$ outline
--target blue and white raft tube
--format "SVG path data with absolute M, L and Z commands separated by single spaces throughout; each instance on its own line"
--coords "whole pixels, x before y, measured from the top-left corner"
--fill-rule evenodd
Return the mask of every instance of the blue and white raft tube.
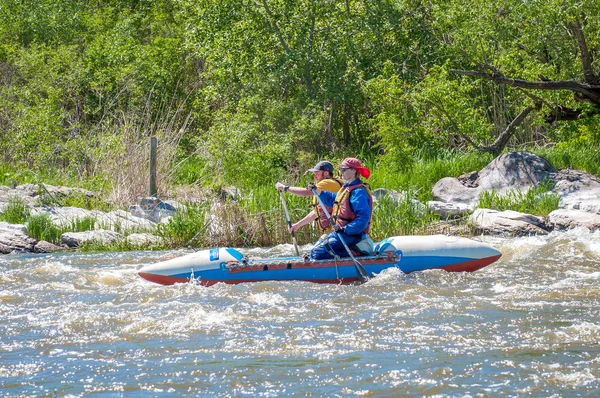
M 137 271 L 141 277 L 149 281 L 165 285 L 171 285 L 177 283 L 195 283 L 208 286 L 221 282 L 231 284 L 265 281 L 308 281 L 318 283 L 327 283 L 346 284 L 360 281 L 354 262 L 349 258 L 340 258 L 328 260 L 308 260 L 301 257 L 290 257 L 259 259 L 249 259 L 236 249 L 230 248 L 215 248 L 191 253 L 183 256 L 144 266 Z M 387 268 L 395 267 L 406 273 L 434 269 L 440 269 L 450 272 L 473 272 L 497 261 L 502 256 L 498 250 L 482 242 L 466 238 L 441 235 L 430 236 L 402 236 L 387 238 L 376 244 L 374 255 L 355 257 L 372 277 Z

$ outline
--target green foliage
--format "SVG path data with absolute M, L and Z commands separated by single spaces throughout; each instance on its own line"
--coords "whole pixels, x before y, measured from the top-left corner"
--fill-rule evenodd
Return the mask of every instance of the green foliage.
M 60 244 L 62 234 L 68 232 L 82 232 L 94 230 L 98 222 L 96 218 L 92 217 L 77 218 L 67 225 L 59 226 L 53 223 L 50 215 L 46 213 L 42 213 L 40 214 L 32 215 L 27 218 L 26 225 L 28 233 L 30 236 L 38 240 L 44 240 L 56 244 Z
M 172 178 L 174 183 L 180 185 L 189 185 L 201 182 L 208 178 L 211 174 L 203 159 L 194 154 L 190 156 L 186 156 L 178 162 L 172 170 Z
M 127 239 L 118 239 L 109 243 L 96 240 L 92 240 L 82 243 L 78 248 L 79 251 L 84 252 L 111 252 L 122 251 L 145 250 L 162 250 L 167 248 L 163 245 L 150 243 L 142 245 L 131 244 Z
M 370 163 L 372 175 L 368 182 L 372 188 L 382 188 L 408 190 L 417 198 L 423 202 L 432 200 L 431 189 L 436 182 L 445 177 L 457 177 L 465 173 L 483 169 L 493 158 L 488 154 L 483 154 L 473 151 L 469 152 L 447 151 L 442 150 L 437 152 L 415 151 L 413 160 L 410 164 L 399 165 L 394 158 L 384 157 L 380 162 Z
M 543 183 L 539 185 L 531 188 L 524 193 L 520 190 L 510 190 L 501 195 L 495 191 L 483 191 L 480 196 L 479 201 L 478 208 L 487 208 L 501 211 L 506 210 L 512 210 L 546 217 L 551 212 L 558 209 L 559 201 L 559 196 L 550 192 L 553 186 L 549 183 Z
M 0 214 L 0 220 L 2 220 L 12 224 L 23 224 L 29 216 L 30 214 L 29 208 L 24 203 L 21 198 L 15 196 L 10 198 L 9 201 Z
M 62 234 L 64 231 L 53 223 L 49 214 L 45 213 L 34 215 L 28 218 L 26 225 L 29 236 L 33 237 L 34 239 L 47 241 L 55 244 L 59 244 L 61 239 Z
M 567 168 L 584 171 L 597 176 L 600 176 L 600 147 L 595 143 L 590 142 L 586 140 L 578 140 L 576 141 L 560 143 L 553 148 L 539 148 L 534 151 L 545 158 L 556 168 L 561 169 Z
M 159 190 L 168 191 L 173 184 L 194 184 L 215 189 L 232 184 L 250 193 L 229 207 L 240 218 L 259 217 L 262 225 L 239 232 L 231 224 L 230 236 L 245 242 L 257 242 L 259 234 L 287 238 L 280 216 L 267 213 L 280 206 L 271 191 L 275 181 L 287 178 L 289 183 L 305 184 L 304 171 L 320 159 L 339 160 L 349 155 L 365 159 L 373 170 L 372 186 L 409 190 L 422 201 L 430 199 L 431 186 L 437 179 L 480 169 L 491 157 L 466 151 L 469 147 L 490 144 L 525 107 L 535 102 L 524 91 L 451 71 L 476 69 L 529 80 L 584 80 L 576 38 L 568 31 L 573 22 L 581 23 L 593 62 L 592 68 L 598 76 L 600 29 L 596 0 L 503 1 L 482 0 L 477 2 L 388 0 L 242 2 L 235 0 L 126 1 L 0 0 L 0 169 L 0 183 L 7 185 L 41 182 L 57 185 L 82 186 L 111 193 L 111 202 L 131 200 L 147 191 L 147 136 L 159 137 Z M 538 90 L 532 93 L 542 105 L 519 126 L 507 148 L 537 147 L 558 167 L 572 167 L 599 174 L 600 119 L 595 105 L 578 101 L 571 91 Z M 548 123 L 545 116 L 564 106 L 583 111 L 577 120 Z M 89 198 L 61 198 L 60 204 L 107 210 L 107 205 Z M 181 219 L 170 231 L 180 242 L 194 228 Z M 293 214 L 299 218 L 309 210 L 305 200 L 289 198 Z
M 412 200 L 413 194 L 409 191 L 401 195 L 400 201 L 389 196 L 385 196 L 377 200 L 374 205 L 373 214 L 372 237 L 376 241 L 392 236 L 417 234 L 425 232 L 428 225 L 439 220 L 439 216 L 431 213 L 422 205 L 420 206 Z
M 191 245 L 195 247 L 206 242 L 207 229 L 209 225 L 209 215 L 207 206 L 203 204 L 193 203 L 188 203 L 182 208 L 177 210 L 168 222 L 157 226 L 157 232 L 160 236 L 173 247 L 180 247 L 184 245 Z
M 81 193 L 75 192 L 68 195 L 51 194 L 46 191 L 42 191 L 38 198 L 39 205 L 53 206 L 58 207 L 76 207 L 89 210 L 99 210 L 105 212 L 113 210 L 113 207 L 105 201 L 96 196 L 92 196 Z

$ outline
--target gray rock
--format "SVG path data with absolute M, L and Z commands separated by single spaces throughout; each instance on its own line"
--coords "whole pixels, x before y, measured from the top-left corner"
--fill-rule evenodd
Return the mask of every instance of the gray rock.
M 41 204 L 39 203 L 41 196 L 46 196 L 57 201 L 67 196 L 76 195 L 74 194 L 90 197 L 95 197 L 96 195 L 91 191 L 80 188 L 62 187 L 63 186 L 57 187 L 51 185 L 41 184 L 23 184 L 13 188 L 2 186 L 0 186 L 0 204 L 8 202 L 11 197 L 18 197 L 28 206 L 32 207 Z
M 404 191 L 389 190 L 380 188 L 373 191 L 372 194 L 375 205 L 376 207 L 378 202 L 385 198 L 390 200 L 396 204 L 409 202 L 412 210 L 416 215 L 420 216 L 424 216 L 426 212 L 427 208 L 425 205 L 418 200 L 411 197 L 409 193 Z
M 84 209 L 73 207 L 55 207 L 43 206 L 41 207 L 35 207 L 31 209 L 31 214 L 34 215 L 48 214 L 55 225 L 62 227 L 67 227 L 72 225 L 78 221 L 76 220 L 82 220 L 87 218 L 96 219 L 103 212 Z
M 534 154 L 527 152 L 512 152 L 498 157 L 488 164 L 485 168 L 478 172 L 472 172 L 456 178 L 446 177 L 437 182 L 433 188 L 432 193 L 436 200 L 444 202 L 459 202 L 472 207 L 476 206 L 480 193 L 485 190 L 493 190 L 501 195 L 509 190 L 519 190 L 525 192 L 532 187 L 538 185 L 544 181 L 553 181 L 556 171 L 546 160 Z
M 38 243 L 34 246 L 33 251 L 37 253 L 52 253 L 62 251 L 66 250 L 65 249 L 64 247 L 56 245 L 46 241 L 38 241 Z
M 38 184 L 24 184 L 16 187 L 12 190 L 14 194 L 15 193 L 22 197 L 28 196 L 31 197 L 38 196 L 39 192 L 39 188 Z
M 477 180 L 478 186 L 485 190 L 492 190 L 501 191 L 509 189 L 513 190 L 520 189 L 526 192 L 531 186 L 536 186 L 545 181 L 553 179 L 553 174 L 555 170 L 546 160 L 539 156 L 529 152 L 513 152 L 499 156 L 491 162 L 483 169 L 479 173 Z
M 572 194 L 589 191 L 600 191 L 600 179 L 593 175 L 581 171 L 568 169 L 564 169 L 555 172 L 552 179 L 556 183 L 553 191 L 562 196 L 566 196 Z
M 112 231 L 104 230 L 92 230 L 94 231 L 76 232 L 71 232 L 65 233 L 61 236 L 61 240 L 63 244 L 69 247 L 77 247 L 84 243 L 95 241 L 105 244 L 110 244 L 123 239 L 123 235 Z
M 503 211 L 502 212 L 488 209 L 476 209 L 470 217 L 470 219 L 475 230 L 481 233 L 504 234 L 513 236 L 534 235 L 544 235 L 548 233 L 549 229 L 542 218 L 532 215 L 509 210 Z
M 458 178 L 446 177 L 438 181 L 434 186 L 432 190 L 432 194 L 434 198 L 437 201 L 449 203 L 460 203 L 470 207 L 475 207 L 481 191 L 481 187 L 469 187 L 462 184 Z
M 154 223 L 161 223 L 162 220 L 172 216 L 176 212 L 180 205 L 174 201 L 164 202 L 157 198 L 153 197 L 140 198 L 138 204 L 130 206 L 129 211 L 132 216 L 146 219 L 151 221 Z
M 140 247 L 153 246 L 157 246 L 162 244 L 162 239 L 154 235 L 147 233 L 135 233 L 127 236 L 127 241 L 130 245 Z
M 592 219 L 594 214 L 600 214 L 600 178 L 581 171 L 566 169 L 557 171 L 543 158 L 528 152 L 514 152 L 499 156 L 479 172 L 475 171 L 456 178 L 444 178 L 437 182 L 431 191 L 436 200 L 428 204 L 430 211 L 439 213 L 443 218 L 463 213 L 463 208 L 475 208 L 483 191 L 492 191 L 501 196 L 510 191 L 519 191 L 524 194 L 531 188 L 546 182 L 554 183 L 554 188 L 549 194 L 559 195 L 559 208 L 587 212 Z M 487 221 L 481 223 L 475 220 L 477 226 L 488 232 L 503 231 L 514 234 L 533 233 L 541 233 L 554 225 L 559 228 L 576 226 L 579 221 L 583 226 L 594 225 L 594 223 L 585 222 L 585 216 L 580 217 L 575 214 L 567 220 L 564 212 L 554 213 L 554 221 L 547 225 L 538 225 L 530 220 L 525 220 L 519 217 L 515 219 L 504 212 L 500 215 L 489 213 L 484 214 Z M 529 223 L 534 227 L 518 224 L 522 222 Z M 448 203 L 447 207 L 440 203 Z
M 234 186 L 225 186 L 221 188 L 219 195 L 222 200 L 238 200 L 241 195 L 241 190 L 238 188 Z
M 390 196 L 389 195 L 388 190 L 384 188 L 377 188 L 371 192 L 372 194 L 373 200 L 376 201 L 382 198 Z
M 559 202 L 559 208 L 563 209 L 582 210 L 591 213 L 600 214 L 600 187 L 595 189 L 589 189 L 570 191 L 562 195 Z
M 428 201 L 427 204 L 429 211 L 432 213 L 438 214 L 443 219 L 447 219 L 461 217 L 469 214 L 474 210 L 471 206 L 466 204 L 457 202 L 455 203 L 449 203 L 438 201 Z
M 85 219 L 91 219 L 95 221 L 94 229 L 105 229 L 123 233 L 145 231 L 154 229 L 157 224 L 144 218 L 134 216 L 123 210 L 119 210 L 107 213 L 97 210 L 88 210 L 75 207 L 51 207 L 45 206 L 43 207 L 36 207 L 32 209 L 31 214 L 48 214 L 51 218 L 52 222 L 58 226 L 65 227 L 69 227 Z
M 99 216 L 99 222 L 103 229 L 110 229 L 114 231 L 121 231 L 125 233 L 147 231 L 155 229 L 156 223 L 145 218 L 135 216 L 124 210 L 118 210 L 116 211 L 110 212 Z
M 28 236 L 26 232 L 27 231 L 25 226 L 20 224 L 11 224 L 4 222 L 0 222 L 0 253 L 10 253 L 14 251 L 22 251 L 31 252 L 38 241 Z
M 549 219 L 549 223 L 553 225 L 556 229 L 568 229 L 582 226 L 592 230 L 600 229 L 600 214 L 587 212 L 588 211 L 559 209 L 550 213 L 548 217 Z

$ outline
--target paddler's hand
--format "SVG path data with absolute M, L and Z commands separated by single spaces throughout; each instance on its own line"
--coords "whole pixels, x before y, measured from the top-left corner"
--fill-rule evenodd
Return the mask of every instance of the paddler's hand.
M 306 187 L 308 190 L 312 192 L 313 189 L 316 189 L 316 187 L 315 183 L 311 182 L 309 182 Z
M 333 228 L 335 231 L 335 232 L 339 233 L 344 232 L 344 228 L 337 224 L 335 224 L 334 223 Z
M 298 223 L 293 223 L 295 224 L 292 224 L 289 228 L 290 233 L 293 233 L 299 229 L 299 227 Z
M 275 184 L 275 188 L 279 191 L 280 191 L 280 192 L 285 190 L 286 185 L 283 184 L 279 182 L 278 182 Z

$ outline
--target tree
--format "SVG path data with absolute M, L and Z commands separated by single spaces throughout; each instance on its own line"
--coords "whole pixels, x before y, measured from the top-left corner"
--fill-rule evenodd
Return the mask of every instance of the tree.
M 510 0 L 500 3 L 488 0 L 481 1 L 457 2 L 422 1 L 428 29 L 437 40 L 438 49 L 445 61 L 426 71 L 423 79 L 413 85 L 397 76 L 394 81 L 402 85 L 403 94 L 396 105 L 387 105 L 376 118 L 379 128 L 377 133 L 385 150 L 397 150 L 399 141 L 408 148 L 419 146 L 414 142 L 417 136 L 421 147 L 443 145 L 452 148 L 467 146 L 495 154 L 500 153 L 516 137 L 523 142 L 556 139 L 567 139 L 577 135 L 578 126 L 567 122 L 575 120 L 579 125 L 598 113 L 599 90 L 597 57 L 600 27 L 597 4 L 592 0 L 550 1 L 530 1 Z M 391 140 L 388 126 L 393 126 L 399 137 Z M 375 104 L 386 99 L 372 99 Z M 436 137 L 426 133 L 435 131 Z M 393 116 L 402 111 L 404 115 Z

